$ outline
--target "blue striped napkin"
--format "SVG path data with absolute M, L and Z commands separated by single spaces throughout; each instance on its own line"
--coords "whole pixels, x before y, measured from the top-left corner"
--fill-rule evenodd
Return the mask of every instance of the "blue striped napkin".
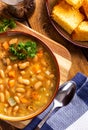
M 84 113 L 88 111 L 88 78 L 84 75 L 81 73 L 77 73 L 71 80 L 75 81 L 77 85 L 76 92 L 75 96 L 74 97 L 71 102 L 71 103 L 55 112 L 47 121 L 43 126 L 41 129 L 42 130 L 64 130 L 66 129 L 82 116 Z M 36 126 L 42 119 L 46 113 L 50 110 L 50 107 L 52 107 L 52 104 L 51 104 L 48 109 L 41 114 L 37 117 L 36 117 L 32 120 L 30 124 L 29 124 L 23 129 L 26 130 L 33 130 Z M 83 129 L 85 130 L 85 128 Z M 76 130 L 78 130 L 77 128 Z

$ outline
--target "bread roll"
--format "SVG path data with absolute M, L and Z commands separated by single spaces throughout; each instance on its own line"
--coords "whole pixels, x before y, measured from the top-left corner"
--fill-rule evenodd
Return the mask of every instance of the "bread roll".
M 70 34 L 74 31 L 72 30 L 76 30 L 74 29 L 83 21 L 84 17 L 84 15 L 83 15 L 79 12 L 80 11 L 73 8 L 73 7 L 69 5 L 66 1 L 62 0 L 61 0 L 58 5 L 54 6 L 53 10 L 52 11 L 52 18 L 66 31 Z
M 84 0 L 83 3 L 82 7 L 83 7 L 84 12 L 88 20 L 88 0 Z
M 82 22 L 81 22 L 77 28 L 73 31 L 72 35 L 72 39 L 78 41 L 88 41 L 88 21 L 84 21 Z
M 82 6 L 83 0 L 66 0 L 66 2 L 75 8 L 78 9 Z

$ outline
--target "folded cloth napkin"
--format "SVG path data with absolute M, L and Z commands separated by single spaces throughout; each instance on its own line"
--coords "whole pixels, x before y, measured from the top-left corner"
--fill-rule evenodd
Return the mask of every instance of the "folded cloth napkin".
M 63 130 L 67 129 L 68 130 L 69 126 L 71 125 L 87 112 L 88 112 L 88 77 L 87 77 L 81 73 L 77 73 L 71 80 L 75 81 L 77 85 L 76 92 L 75 96 L 74 97 L 70 103 L 66 106 L 60 109 L 53 114 L 46 122 L 41 129 L 42 130 Z M 51 104 L 48 109 L 41 114 L 37 117 L 36 117 L 23 129 L 26 130 L 34 130 L 34 129 L 37 125 L 42 119 L 50 109 L 51 106 L 52 108 L 52 104 Z M 88 130 L 88 127 L 85 129 L 86 128 L 82 129 L 73 129 L 75 130 Z

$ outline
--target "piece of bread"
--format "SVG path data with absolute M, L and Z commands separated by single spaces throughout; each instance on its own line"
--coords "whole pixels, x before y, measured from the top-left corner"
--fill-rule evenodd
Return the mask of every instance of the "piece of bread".
M 88 0 L 84 0 L 82 6 L 85 14 L 88 19 Z
M 83 2 L 83 0 L 66 0 L 66 2 L 75 8 L 78 9 L 82 6 Z
M 69 5 L 66 1 L 62 0 L 61 0 L 59 4 L 55 6 L 54 7 L 52 11 L 52 16 L 53 20 L 54 20 L 66 31 L 70 34 L 72 33 L 75 28 L 79 25 L 79 23 L 83 21 L 84 17 L 79 11 L 79 10 L 74 9 L 73 7 Z
M 82 22 L 81 22 L 77 28 L 73 31 L 72 35 L 72 39 L 78 41 L 88 41 L 88 21 L 84 21 Z

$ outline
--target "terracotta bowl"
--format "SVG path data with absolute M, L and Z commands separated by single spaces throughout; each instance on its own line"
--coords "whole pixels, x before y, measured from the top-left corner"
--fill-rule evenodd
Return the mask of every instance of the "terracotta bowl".
M 46 53 L 47 51 L 49 55 L 52 60 L 53 65 L 55 70 L 55 75 L 54 73 L 55 79 L 55 83 L 52 95 L 51 96 L 46 104 L 45 104 L 41 107 L 40 107 L 35 111 L 32 113 L 25 115 L 21 116 L 17 115 L 19 116 L 6 115 L 1 113 L 1 110 L 0 113 L 0 119 L 11 121 L 19 121 L 24 120 L 31 119 L 43 112 L 43 111 L 47 109 L 47 108 L 52 102 L 58 90 L 60 81 L 60 76 L 59 65 L 56 58 L 53 53 L 49 46 L 36 36 L 35 37 L 27 33 L 18 31 L 10 31 L 0 34 L 0 40 L 3 39 L 4 39 L 4 41 L 9 38 L 13 37 L 14 36 L 18 37 L 19 36 L 23 37 L 24 36 L 36 42 L 42 46 L 46 51 Z M 10 91 L 10 89 L 7 90 Z M 7 107 L 8 109 L 8 104 Z M 26 107 L 25 108 L 26 110 Z

